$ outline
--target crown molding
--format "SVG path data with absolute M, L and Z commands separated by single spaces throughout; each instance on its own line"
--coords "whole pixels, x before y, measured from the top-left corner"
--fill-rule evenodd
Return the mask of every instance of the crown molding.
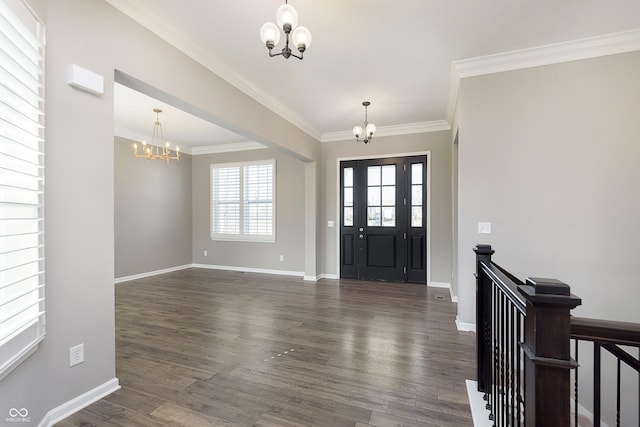
M 437 131 L 450 130 L 450 124 L 445 120 L 436 120 L 436 121 L 412 123 L 407 124 L 378 127 L 375 133 L 375 137 L 393 136 L 411 134 L 433 132 Z M 354 138 L 352 131 L 340 131 L 336 132 L 330 132 L 322 135 L 321 142 L 332 142 L 350 140 Z
M 306 133 L 319 141 L 322 135 L 313 125 L 293 110 L 285 106 L 275 98 L 259 88 L 252 82 L 220 61 L 208 51 L 203 48 L 198 42 L 169 18 L 157 12 L 157 8 L 148 0 L 105 0 L 105 1 L 185 54 L 208 69 L 227 82 Z
M 640 28 L 627 31 L 603 35 L 525 49 L 511 51 L 490 55 L 465 59 L 452 62 L 451 73 L 449 105 L 447 122 L 452 122 L 458 95 L 460 80 L 463 78 L 536 67 L 629 52 L 640 50 Z
M 212 154 L 232 152 L 253 150 L 269 148 L 264 145 L 257 142 L 251 141 L 244 142 L 221 144 L 197 147 L 193 147 L 191 150 L 191 154 L 195 156 L 196 155 Z
M 554 64 L 640 50 L 640 29 L 628 31 L 536 47 L 455 61 L 452 64 L 458 76 L 462 78 Z

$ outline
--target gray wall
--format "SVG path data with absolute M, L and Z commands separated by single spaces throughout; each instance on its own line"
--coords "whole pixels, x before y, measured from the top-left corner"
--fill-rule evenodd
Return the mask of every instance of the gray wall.
M 449 131 L 434 132 L 390 137 L 377 137 L 369 144 L 356 143 L 353 140 L 322 144 L 322 170 L 320 174 L 322 180 L 320 230 L 320 244 L 322 249 L 321 260 L 322 272 L 334 275 L 338 274 L 337 230 L 339 226 L 337 181 L 338 175 L 338 158 L 361 158 L 431 151 L 431 168 L 430 172 L 431 188 L 431 265 L 431 282 L 451 283 L 451 265 L 452 236 L 451 213 L 452 208 L 451 188 L 452 144 Z M 327 221 L 334 221 L 335 228 L 327 228 Z
M 302 273 L 305 269 L 305 163 L 286 154 L 270 149 L 193 156 L 193 262 L 197 264 L 251 268 Z M 276 159 L 276 242 L 240 242 L 212 240 L 210 236 L 210 164 L 270 159 Z M 284 255 L 284 262 L 279 261 L 279 255 Z M 205 249 L 209 252 L 207 256 L 202 255 Z
M 461 322 L 474 323 L 474 259 L 472 249 L 476 243 L 491 243 L 496 251 L 495 260 L 521 278 L 529 276 L 556 278 L 570 284 L 573 293 L 582 298 L 582 305 L 572 312 L 578 316 L 640 323 L 637 304 L 640 299 L 639 275 L 640 271 L 636 249 L 640 238 L 640 202 L 638 187 L 640 180 L 640 78 L 640 51 L 549 66 L 464 79 L 461 84 L 460 101 L 459 185 L 459 268 L 460 296 L 458 311 Z M 638 425 L 638 397 L 637 376 L 623 369 L 622 401 L 622 425 Z M 580 349 L 580 402 L 589 408 L 591 404 L 592 345 Z M 614 395 L 615 364 L 605 355 L 603 369 L 603 395 Z M 602 407 L 606 422 L 614 426 L 614 405 L 612 400 Z M 478 221 L 493 222 L 493 235 L 476 234 Z
M 460 103 L 459 188 L 459 254 L 460 290 L 459 317 L 464 322 L 474 323 L 474 261 L 472 249 L 476 243 L 489 243 L 495 246 L 497 261 L 521 277 L 531 276 L 556 278 L 569 284 L 575 294 L 582 298 L 583 305 L 574 311 L 576 315 L 615 320 L 640 322 L 636 301 L 640 299 L 639 272 L 636 250 L 640 235 L 638 185 L 640 181 L 640 121 L 638 117 L 640 97 L 640 53 L 636 52 L 568 63 L 465 79 L 461 82 Z M 476 234 L 478 221 L 493 222 L 493 235 Z
M 134 158 L 132 151 L 134 141 L 116 137 L 114 143 L 115 165 L 114 211 L 115 225 L 115 278 L 160 270 L 192 263 L 192 191 L 191 187 L 192 169 L 192 156 L 183 153 L 178 162 L 150 161 Z
M 32 418 L 37 424 L 46 412 L 115 378 L 114 289 L 114 187 L 113 86 L 115 70 L 119 70 L 163 91 L 202 117 L 235 130 L 252 139 L 286 151 L 304 159 L 319 159 L 319 142 L 224 81 L 101 0 L 29 0 L 47 24 L 46 123 L 46 211 L 47 335 L 39 351 L 0 382 L 0 410 L 4 415 L 6 402 L 28 408 Z M 105 95 L 93 96 L 72 88 L 66 82 L 67 67 L 74 63 L 105 77 Z M 85 343 L 85 363 L 68 368 L 69 346 Z

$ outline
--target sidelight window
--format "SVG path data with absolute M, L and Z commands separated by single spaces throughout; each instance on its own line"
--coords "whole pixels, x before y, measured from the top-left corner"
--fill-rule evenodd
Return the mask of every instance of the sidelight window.
M 343 214 L 344 216 L 343 220 L 344 226 L 353 226 L 354 220 L 354 168 L 344 168 L 343 173 L 343 204 L 344 210 Z
M 423 185 L 424 187 L 423 178 L 423 163 L 413 163 L 411 166 L 411 227 L 423 227 Z

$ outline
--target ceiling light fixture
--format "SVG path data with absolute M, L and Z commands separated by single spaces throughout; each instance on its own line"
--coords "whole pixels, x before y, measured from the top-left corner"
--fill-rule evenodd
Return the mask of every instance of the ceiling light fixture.
M 133 146 L 134 154 L 136 158 L 145 158 L 148 160 L 166 160 L 168 164 L 169 160 L 179 160 L 180 154 L 179 148 L 177 145 L 176 147 L 174 156 L 171 155 L 171 150 L 169 142 L 164 142 L 163 130 L 162 125 L 159 121 L 159 114 L 163 111 L 157 107 L 152 110 L 156 113 L 156 120 L 154 124 L 152 136 L 151 144 L 147 144 L 145 140 L 142 141 L 142 153 L 138 153 L 138 146 L 135 142 Z
M 368 106 L 371 104 L 368 100 L 361 103 L 365 108 L 365 114 L 364 129 L 365 135 L 363 139 L 360 139 L 360 137 L 363 133 L 363 127 L 359 126 L 355 126 L 353 129 L 353 133 L 355 137 L 357 142 L 364 142 L 365 144 L 369 143 L 372 139 L 373 135 L 376 130 L 376 126 L 372 123 L 368 123 L 367 110 Z
M 260 37 L 265 44 L 269 51 L 269 56 L 273 57 L 281 55 L 287 59 L 292 56 L 302 60 L 304 51 L 311 45 L 311 35 L 308 29 L 302 26 L 298 27 L 298 16 L 296 11 L 292 6 L 288 5 L 288 0 L 286 0 L 284 5 L 280 6 L 276 15 L 278 25 L 269 22 L 264 24 L 260 30 Z M 286 39 L 285 45 L 280 53 L 273 54 L 272 50 L 279 41 L 281 37 L 279 27 L 284 31 Z M 294 45 L 300 53 L 300 56 L 294 54 L 289 46 L 289 39 L 290 33 Z

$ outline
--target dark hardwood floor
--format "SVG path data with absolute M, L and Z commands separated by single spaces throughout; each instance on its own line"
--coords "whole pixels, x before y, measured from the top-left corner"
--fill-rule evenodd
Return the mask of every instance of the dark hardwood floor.
M 447 290 L 418 285 L 344 280 L 334 281 L 304 282 L 299 278 L 197 269 L 190 269 L 116 285 L 116 370 L 122 389 L 61 422 L 57 426 L 148 426 L 155 425 L 217 426 L 471 426 L 472 422 L 464 380 L 475 376 L 474 334 L 457 332 L 455 325 L 455 304 L 451 303 Z

